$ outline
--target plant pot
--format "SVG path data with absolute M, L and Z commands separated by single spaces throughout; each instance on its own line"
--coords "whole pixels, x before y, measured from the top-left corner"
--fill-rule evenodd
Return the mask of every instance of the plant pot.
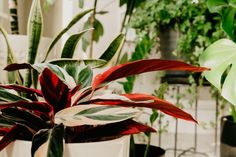
M 159 35 L 160 43 L 161 58 L 167 60 L 177 60 L 184 61 L 184 58 L 178 58 L 177 56 L 173 55 L 173 51 L 176 50 L 177 46 L 178 35 L 178 31 L 177 31 L 172 28 L 168 27 L 166 28 L 162 28 Z M 180 84 L 184 79 L 184 82 L 188 82 L 188 79 L 189 73 L 184 71 L 166 71 L 165 79 L 170 83 L 174 84 L 179 82 L 180 80 Z
M 220 149 L 220 157 L 236 157 L 236 123 L 233 122 L 233 120 L 232 116 L 225 116 L 221 118 L 221 128 Z
M 98 142 L 82 143 L 71 143 L 65 144 L 64 149 L 64 157 L 129 157 L 129 146 L 130 136 L 124 136 L 119 138 L 111 140 Z M 31 157 L 31 141 L 27 141 L 17 140 L 16 141 L 7 146 L 4 150 L 0 152 L 0 156 L 3 157 Z
M 28 49 L 28 36 L 24 35 L 7 35 L 8 39 L 15 57 L 18 63 L 22 63 L 26 62 L 27 55 Z M 7 64 L 7 48 L 6 43 L 3 37 L 3 35 L 0 35 L 0 61 L 1 59 L 0 66 L 0 71 L 2 74 L 2 70 Z M 51 38 L 42 37 L 40 41 L 39 47 L 38 50 L 39 50 L 38 54 L 36 58 L 36 62 L 40 62 L 44 59 L 45 53 L 51 41 Z M 4 70 L 4 75 L 1 75 L 0 80 L 0 82 L 6 82 L 7 80 L 6 72 Z M 55 56 L 56 50 L 52 52 L 51 53 L 49 57 L 50 59 L 55 58 Z
M 147 156 L 148 157 L 165 157 L 165 150 L 159 147 L 155 146 L 150 146 L 149 149 Z M 134 157 L 144 157 L 145 149 L 146 149 L 146 145 L 144 144 L 135 144 L 135 154 L 136 156 Z M 131 154 L 130 157 L 132 157 Z

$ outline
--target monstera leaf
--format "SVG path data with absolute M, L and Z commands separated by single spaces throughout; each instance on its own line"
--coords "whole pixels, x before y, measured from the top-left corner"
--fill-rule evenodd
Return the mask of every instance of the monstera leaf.
M 235 82 L 236 70 L 236 66 L 235 62 L 236 56 L 236 44 L 232 41 L 228 39 L 222 39 L 217 41 L 207 48 L 200 56 L 200 65 L 206 67 L 211 68 L 210 72 L 205 70 L 204 75 L 208 81 L 218 89 L 220 90 L 223 97 L 230 102 L 235 105 L 236 105 L 236 93 L 235 88 L 236 80 Z M 227 72 L 227 74 L 226 79 L 224 73 Z M 224 81 L 222 84 L 222 80 Z

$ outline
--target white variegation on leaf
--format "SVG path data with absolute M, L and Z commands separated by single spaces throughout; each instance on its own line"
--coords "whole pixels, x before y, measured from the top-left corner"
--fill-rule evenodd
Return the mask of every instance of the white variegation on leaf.
M 66 126 L 71 126 L 90 125 L 102 125 L 123 121 L 132 118 L 136 117 L 141 112 L 138 110 L 133 108 L 121 107 L 114 106 L 98 105 L 79 105 L 77 106 L 71 107 L 60 111 L 56 113 L 55 118 L 55 123 L 58 124 L 62 123 Z
M 59 78 L 63 81 L 64 81 L 64 83 L 68 85 L 68 87 L 72 89 L 73 88 L 76 86 L 76 82 L 75 81 L 65 70 L 65 69 L 62 68 L 56 65 L 55 65 L 48 63 L 38 63 L 40 64 L 35 64 L 31 66 L 40 73 L 46 68 L 48 68 L 54 72 L 55 73 L 56 73 Z
M 102 95 L 94 96 L 92 99 L 92 100 L 96 99 L 111 100 L 121 100 L 125 102 L 140 103 L 150 103 L 154 101 L 155 100 L 151 100 L 137 101 L 138 100 L 134 101 L 124 96 L 115 94 L 104 94 Z

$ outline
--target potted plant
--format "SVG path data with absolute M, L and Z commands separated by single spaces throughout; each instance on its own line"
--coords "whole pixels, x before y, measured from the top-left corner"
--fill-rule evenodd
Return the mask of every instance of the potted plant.
M 205 72 L 204 75 L 209 82 L 213 85 L 220 91 L 222 96 L 229 102 L 230 106 L 230 111 L 231 115 L 222 117 L 221 122 L 221 138 L 220 153 L 221 157 L 226 157 L 235 156 L 236 150 L 236 136 L 235 132 L 236 124 L 236 109 L 235 111 L 236 100 L 235 85 L 234 87 L 235 81 L 235 54 L 236 47 L 235 40 L 236 39 L 235 32 L 235 18 L 234 20 L 235 14 L 235 2 L 230 2 L 221 0 L 219 1 L 209 0 L 207 1 L 209 9 L 213 12 L 220 14 L 222 18 L 222 27 L 225 32 L 231 39 L 221 39 L 212 44 L 201 54 L 199 62 L 203 66 L 211 68 L 210 72 Z
M 194 65 L 198 65 L 198 59 L 199 55 L 205 48 L 218 39 L 224 36 L 223 32 L 220 28 L 220 16 L 216 14 L 211 14 L 207 8 L 207 6 L 204 0 L 199 0 L 196 4 L 191 0 L 184 0 L 180 1 L 176 0 L 153 0 L 149 1 L 145 1 L 136 11 L 131 21 L 131 26 L 136 30 L 137 34 L 147 34 L 155 43 L 154 45 L 157 52 L 160 52 L 161 58 L 164 59 L 181 60 Z M 174 83 L 188 83 L 188 79 L 189 73 L 177 71 L 173 72 L 166 72 L 164 79 L 169 82 Z
M 86 75 L 91 72 L 88 68 L 78 75 L 85 80 L 76 84 L 74 78 L 64 71 L 59 66 L 55 65 L 56 61 L 50 63 L 34 64 L 13 64 L 6 67 L 6 70 L 17 70 L 25 68 L 31 69 L 35 69 L 41 72 L 39 79 L 41 90 L 18 85 L 7 85 L 1 84 L 1 106 L 1 134 L 3 135 L 0 144 L 2 151 L 11 142 L 17 139 L 32 140 L 31 155 L 36 156 L 63 156 L 63 142 L 70 143 L 75 143 L 114 138 L 123 135 L 132 134 L 144 131 L 153 133 L 154 129 L 136 122 L 131 119 L 139 112 L 137 110 L 129 107 L 141 107 L 154 108 L 174 117 L 196 122 L 192 116 L 166 101 L 150 95 L 133 93 L 134 94 L 95 94 L 107 86 L 108 83 L 117 79 L 146 72 L 164 70 L 186 70 L 196 72 L 200 72 L 207 69 L 190 65 L 176 61 L 170 61 L 155 59 L 149 60 L 141 60 L 118 65 L 110 68 L 104 72 L 95 76 L 91 84 L 83 85 L 91 79 L 91 75 Z M 15 90 L 16 93 L 9 92 L 7 89 Z M 65 153 L 68 149 L 66 147 L 70 144 L 66 144 L 65 147 Z M 23 93 L 27 93 L 28 97 L 25 98 Z M 53 69 L 53 73 L 49 68 Z

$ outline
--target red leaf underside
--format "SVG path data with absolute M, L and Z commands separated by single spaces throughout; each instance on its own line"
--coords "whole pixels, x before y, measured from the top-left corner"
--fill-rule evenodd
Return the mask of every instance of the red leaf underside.
M 71 95 L 70 90 L 67 85 L 63 83 L 64 82 L 60 80 L 59 77 L 50 70 L 47 68 L 45 68 L 39 78 L 41 86 L 42 93 L 45 99 L 48 103 L 54 107 L 55 112 L 57 112 L 67 107 L 70 107 L 71 101 Z
M 204 71 L 209 69 L 202 67 L 198 67 L 194 66 L 178 61 L 168 60 L 154 59 L 151 59 L 147 60 L 140 60 L 123 64 L 122 64 L 112 67 L 106 71 L 101 74 L 98 74 L 95 78 L 92 84 L 93 89 L 94 89 L 100 85 L 100 84 L 105 83 L 121 78 L 142 73 L 155 71 L 170 70 L 175 70 L 179 71 L 179 70 L 183 71 L 200 72 Z

